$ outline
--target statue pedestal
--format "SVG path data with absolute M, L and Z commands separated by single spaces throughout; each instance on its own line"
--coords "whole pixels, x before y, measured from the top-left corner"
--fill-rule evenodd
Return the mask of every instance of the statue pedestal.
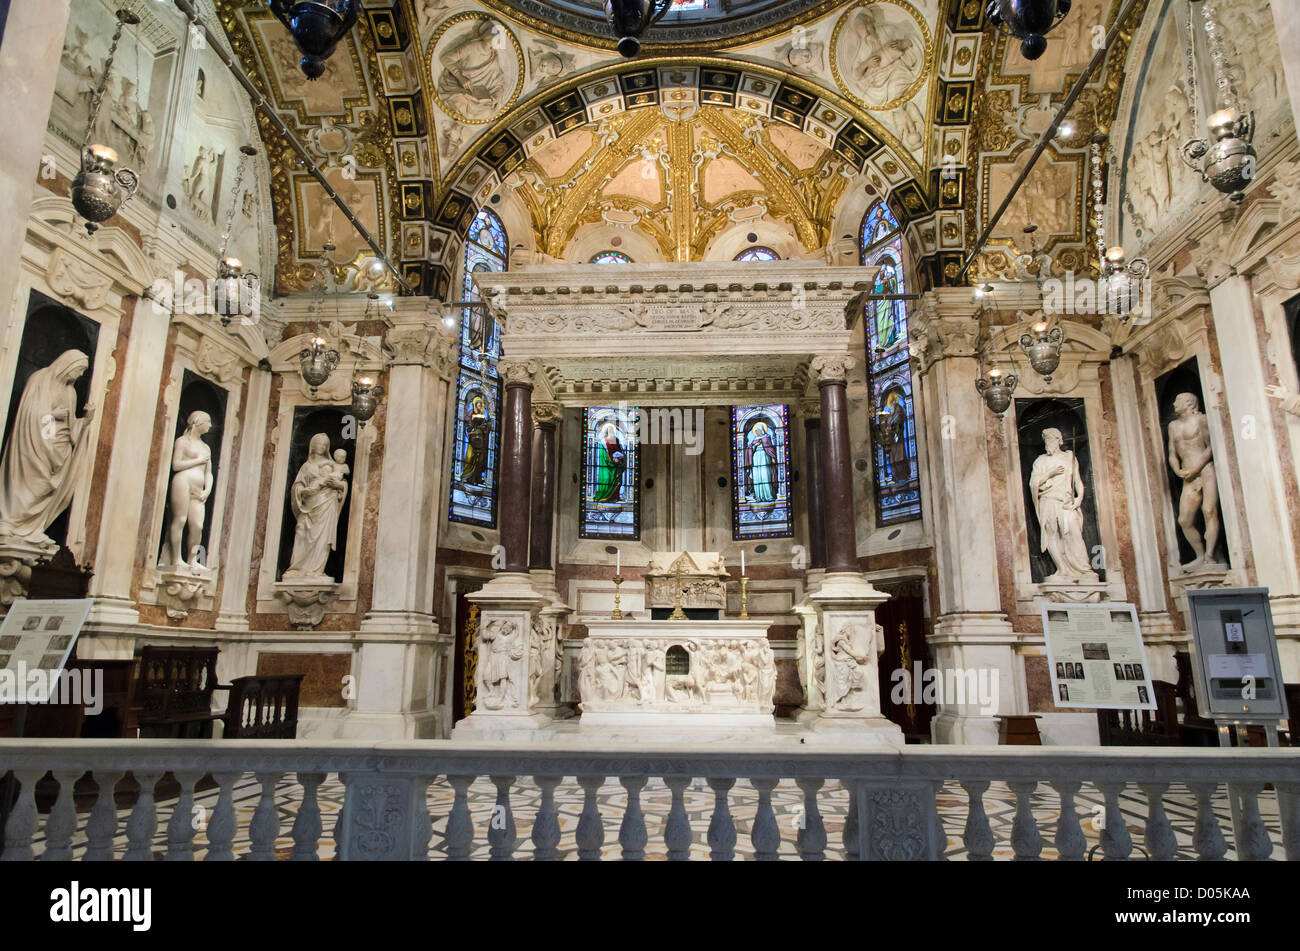
M 1108 598 L 1109 585 L 1100 582 L 1092 583 L 1053 583 L 1045 582 L 1038 585 L 1044 599 L 1054 603 L 1096 603 Z
M 732 731 L 736 729 L 774 732 L 773 702 L 776 674 L 775 661 L 767 640 L 768 622 L 748 620 L 688 621 L 608 620 L 590 620 L 579 666 L 579 687 L 583 713 L 578 727 L 582 733 L 632 728 Z
M 48 562 L 58 550 L 56 545 L 41 544 L 11 536 L 0 541 L 0 605 L 6 608 L 16 599 L 27 597 L 32 567 L 40 563 Z
M 824 700 L 807 742 L 879 743 L 902 747 L 904 738 L 900 727 L 883 717 L 880 702 L 878 674 L 878 656 L 884 649 L 883 639 L 875 620 L 875 609 L 889 597 L 874 588 L 863 575 L 853 572 L 827 573 L 820 589 L 808 596 L 818 613 L 820 662 L 816 651 L 811 651 L 813 667 L 824 667 L 819 689 Z
M 472 713 L 453 727 L 452 739 L 476 741 L 514 741 L 525 738 L 551 723 L 552 718 L 545 708 L 555 706 L 551 695 L 542 695 L 555 664 L 544 648 L 547 634 L 541 611 L 551 603 L 534 589 L 526 573 L 500 573 L 481 589 L 467 597 L 480 608 L 475 675 L 475 699 Z
M 317 578 L 304 577 L 282 580 L 274 585 L 275 595 L 285 602 L 290 621 L 297 630 L 311 630 L 320 624 L 329 604 L 336 599 L 342 586 L 327 575 Z
M 185 618 L 198 606 L 200 595 L 211 594 L 215 587 L 216 574 L 215 570 L 200 566 L 183 565 L 159 569 L 158 590 L 159 600 L 163 605 L 169 618 L 180 620 Z

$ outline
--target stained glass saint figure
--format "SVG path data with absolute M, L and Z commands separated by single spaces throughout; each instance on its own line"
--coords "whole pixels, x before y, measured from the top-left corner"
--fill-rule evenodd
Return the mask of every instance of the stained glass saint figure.
M 621 497 L 623 475 L 627 465 L 627 453 L 613 421 L 603 424 L 598 436 L 596 473 L 597 482 L 592 499 L 596 502 L 620 501 Z
M 745 454 L 746 486 L 749 500 L 760 503 L 772 503 L 776 498 L 779 486 L 777 476 L 777 457 L 771 434 L 767 423 L 759 419 L 752 428 L 747 439 Z
M 890 482 L 897 483 L 908 482 L 912 477 L 911 466 L 906 438 L 906 409 L 897 390 L 892 390 L 887 393 L 884 407 L 877 413 L 877 442 L 885 450 L 884 455 L 887 471 L 887 478 Z
M 473 397 L 466 417 L 467 447 L 463 470 L 463 482 L 469 485 L 480 486 L 484 484 L 487 472 L 489 440 L 491 431 L 491 422 L 484 397 L 480 394 Z

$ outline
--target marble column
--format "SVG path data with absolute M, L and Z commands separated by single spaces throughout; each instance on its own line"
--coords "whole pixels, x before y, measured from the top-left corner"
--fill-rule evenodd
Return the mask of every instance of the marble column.
M 453 634 L 439 632 L 432 597 L 435 581 L 436 537 L 429 527 L 438 523 L 444 496 L 444 428 L 427 424 L 427 419 L 444 419 L 453 396 L 455 337 L 425 324 L 424 302 L 398 300 L 386 341 L 394 356 L 388 375 L 382 409 L 384 442 L 374 559 L 375 568 L 371 604 L 361 623 L 354 671 L 357 677 L 355 702 L 341 728 L 340 737 L 359 739 L 394 735 L 406 738 L 435 738 L 442 720 L 435 704 L 437 689 L 433 676 L 438 654 L 449 650 Z
M 497 365 L 505 387 L 499 517 L 501 543 L 505 550 L 505 568 L 468 599 L 480 607 L 476 698 L 473 712 L 453 728 L 453 739 L 511 741 L 537 738 L 537 731 L 550 722 L 555 700 L 543 694 L 548 676 L 553 677 L 553 656 L 546 647 L 555 634 L 547 629 L 542 612 L 552 601 L 534 588 L 528 571 L 533 422 L 530 404 L 537 364 L 531 361 L 503 360 Z
M 808 527 L 809 566 L 806 575 L 805 597 L 792 608 L 800 623 L 797 648 L 797 668 L 804 699 L 794 717 L 800 721 L 816 720 L 823 707 L 821 684 L 817 676 L 816 659 L 821 652 L 818 643 L 819 630 L 817 609 L 809 594 L 820 588 L 825 575 L 826 553 L 821 445 L 820 401 L 809 400 L 803 405 L 805 460 L 803 469 Z
M 821 417 L 806 409 L 804 421 L 805 435 L 805 459 L 804 476 L 808 526 L 809 570 L 825 569 L 827 562 L 824 504 L 824 485 L 821 456 Z
M 567 619 L 571 611 L 556 587 L 552 552 L 557 471 L 556 448 L 557 429 L 563 417 L 563 408 L 556 402 L 533 403 L 532 415 L 535 426 L 533 436 L 529 573 L 534 589 L 549 601 L 539 612 L 543 631 L 537 678 L 538 710 L 553 717 L 557 715 L 556 688 L 559 682 L 563 640 L 567 632 Z
M 875 743 L 902 746 L 902 729 L 881 715 L 877 660 L 884 646 L 882 633 L 875 621 L 875 609 L 889 597 L 875 589 L 857 566 L 851 460 L 845 378 L 854 361 L 845 354 L 815 356 L 810 367 L 818 377 L 821 411 L 821 453 L 827 562 L 825 577 L 819 589 L 808 596 L 817 612 L 817 634 L 807 656 L 814 683 L 820 681 L 821 705 L 807 742 Z
M 10 3 L 0 53 L 0 87 L 5 93 L 5 134 L 0 137 L 0 305 L 6 314 L 13 303 L 30 208 L 34 198 L 44 150 L 46 130 L 53 100 L 70 7 L 70 0 L 48 0 L 38 3 Z M 74 169 L 58 169 L 69 179 L 76 173 Z
M 1023 713 L 1018 683 L 1016 649 L 1019 639 L 1001 606 L 996 537 L 1009 528 L 995 523 L 987 430 L 989 412 L 974 385 L 981 372 L 977 354 L 978 322 L 971 317 L 977 311 L 972 288 L 942 288 L 928 293 L 912 314 L 912 335 L 922 389 L 917 402 L 925 417 L 939 593 L 939 613 L 930 639 L 937 668 L 997 677 L 998 697 L 993 709 L 975 702 L 941 703 L 932 728 L 936 742 L 996 745 L 998 741 L 998 714 Z

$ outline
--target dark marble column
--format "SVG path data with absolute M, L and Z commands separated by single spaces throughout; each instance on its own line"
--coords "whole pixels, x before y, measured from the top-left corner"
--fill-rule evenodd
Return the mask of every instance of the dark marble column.
M 502 360 L 499 366 L 505 389 L 501 467 L 500 503 L 498 514 L 501 542 L 505 550 L 504 572 L 526 573 L 528 569 L 528 552 L 532 466 L 532 424 L 531 403 L 533 367 L 529 364 Z
M 824 499 L 824 484 L 822 470 L 821 439 L 821 418 L 806 410 L 804 419 L 805 437 L 805 457 L 804 478 L 808 521 L 809 569 L 825 569 L 827 554 L 825 530 Z M 818 407 L 808 407 L 815 412 Z
M 533 407 L 533 419 L 536 424 L 533 433 L 531 530 L 529 548 L 529 569 L 534 570 L 552 570 L 552 544 L 556 479 L 555 445 L 557 425 L 563 412 L 557 404 L 541 403 Z
M 852 486 L 851 448 L 847 411 L 846 374 L 853 364 L 852 358 L 845 356 L 815 358 L 811 368 L 817 373 L 821 407 L 821 450 L 826 558 L 827 572 L 856 572 L 860 570 L 856 556 L 855 519 Z

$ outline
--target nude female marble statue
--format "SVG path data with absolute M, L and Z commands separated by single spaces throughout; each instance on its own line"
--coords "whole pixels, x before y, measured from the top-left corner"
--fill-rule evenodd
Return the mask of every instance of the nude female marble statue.
M 1083 521 L 1081 507 L 1085 492 L 1077 458 L 1072 451 L 1062 449 L 1063 437 L 1059 429 L 1046 428 L 1042 432 L 1046 452 L 1035 459 L 1030 476 L 1030 490 L 1040 528 L 1040 550 L 1049 553 L 1056 570 L 1045 579 L 1045 583 L 1098 583 L 1098 577 L 1091 567 L 1083 534 Z
M 44 532 L 69 505 L 79 476 L 92 451 L 88 435 L 96 407 L 88 403 L 83 417 L 76 417 L 77 395 L 73 385 L 88 369 L 89 358 L 78 350 L 67 350 L 46 367 L 33 373 L 24 387 L 0 469 L 0 539 L 24 541 L 52 551 L 58 547 Z
M 323 573 L 330 553 L 336 546 L 339 515 L 349 487 L 338 465 L 329 455 L 330 439 L 326 434 L 316 434 L 310 441 L 308 458 L 299 469 L 291 490 L 291 508 L 297 521 L 290 564 L 283 574 L 284 581 L 315 580 L 333 580 Z
M 213 488 L 213 474 L 210 449 L 201 437 L 211 429 L 211 418 L 207 412 L 195 411 L 188 416 L 186 430 L 175 440 L 172 464 L 173 474 L 169 491 L 170 517 L 168 532 L 168 549 L 159 563 L 163 566 L 173 564 L 177 567 L 199 567 L 198 551 L 206 518 L 206 502 Z
M 1188 543 L 1196 554 L 1196 558 L 1182 566 L 1185 571 L 1204 566 L 1222 566 L 1213 558 L 1221 529 L 1216 475 L 1210 443 L 1207 417 L 1200 410 L 1198 397 L 1191 393 L 1182 393 L 1175 397 L 1173 405 L 1177 416 L 1168 426 L 1168 461 L 1175 474 L 1184 481 L 1178 504 L 1178 523 Z M 1204 516 L 1205 532 L 1203 537 L 1194 524 L 1198 508 Z

